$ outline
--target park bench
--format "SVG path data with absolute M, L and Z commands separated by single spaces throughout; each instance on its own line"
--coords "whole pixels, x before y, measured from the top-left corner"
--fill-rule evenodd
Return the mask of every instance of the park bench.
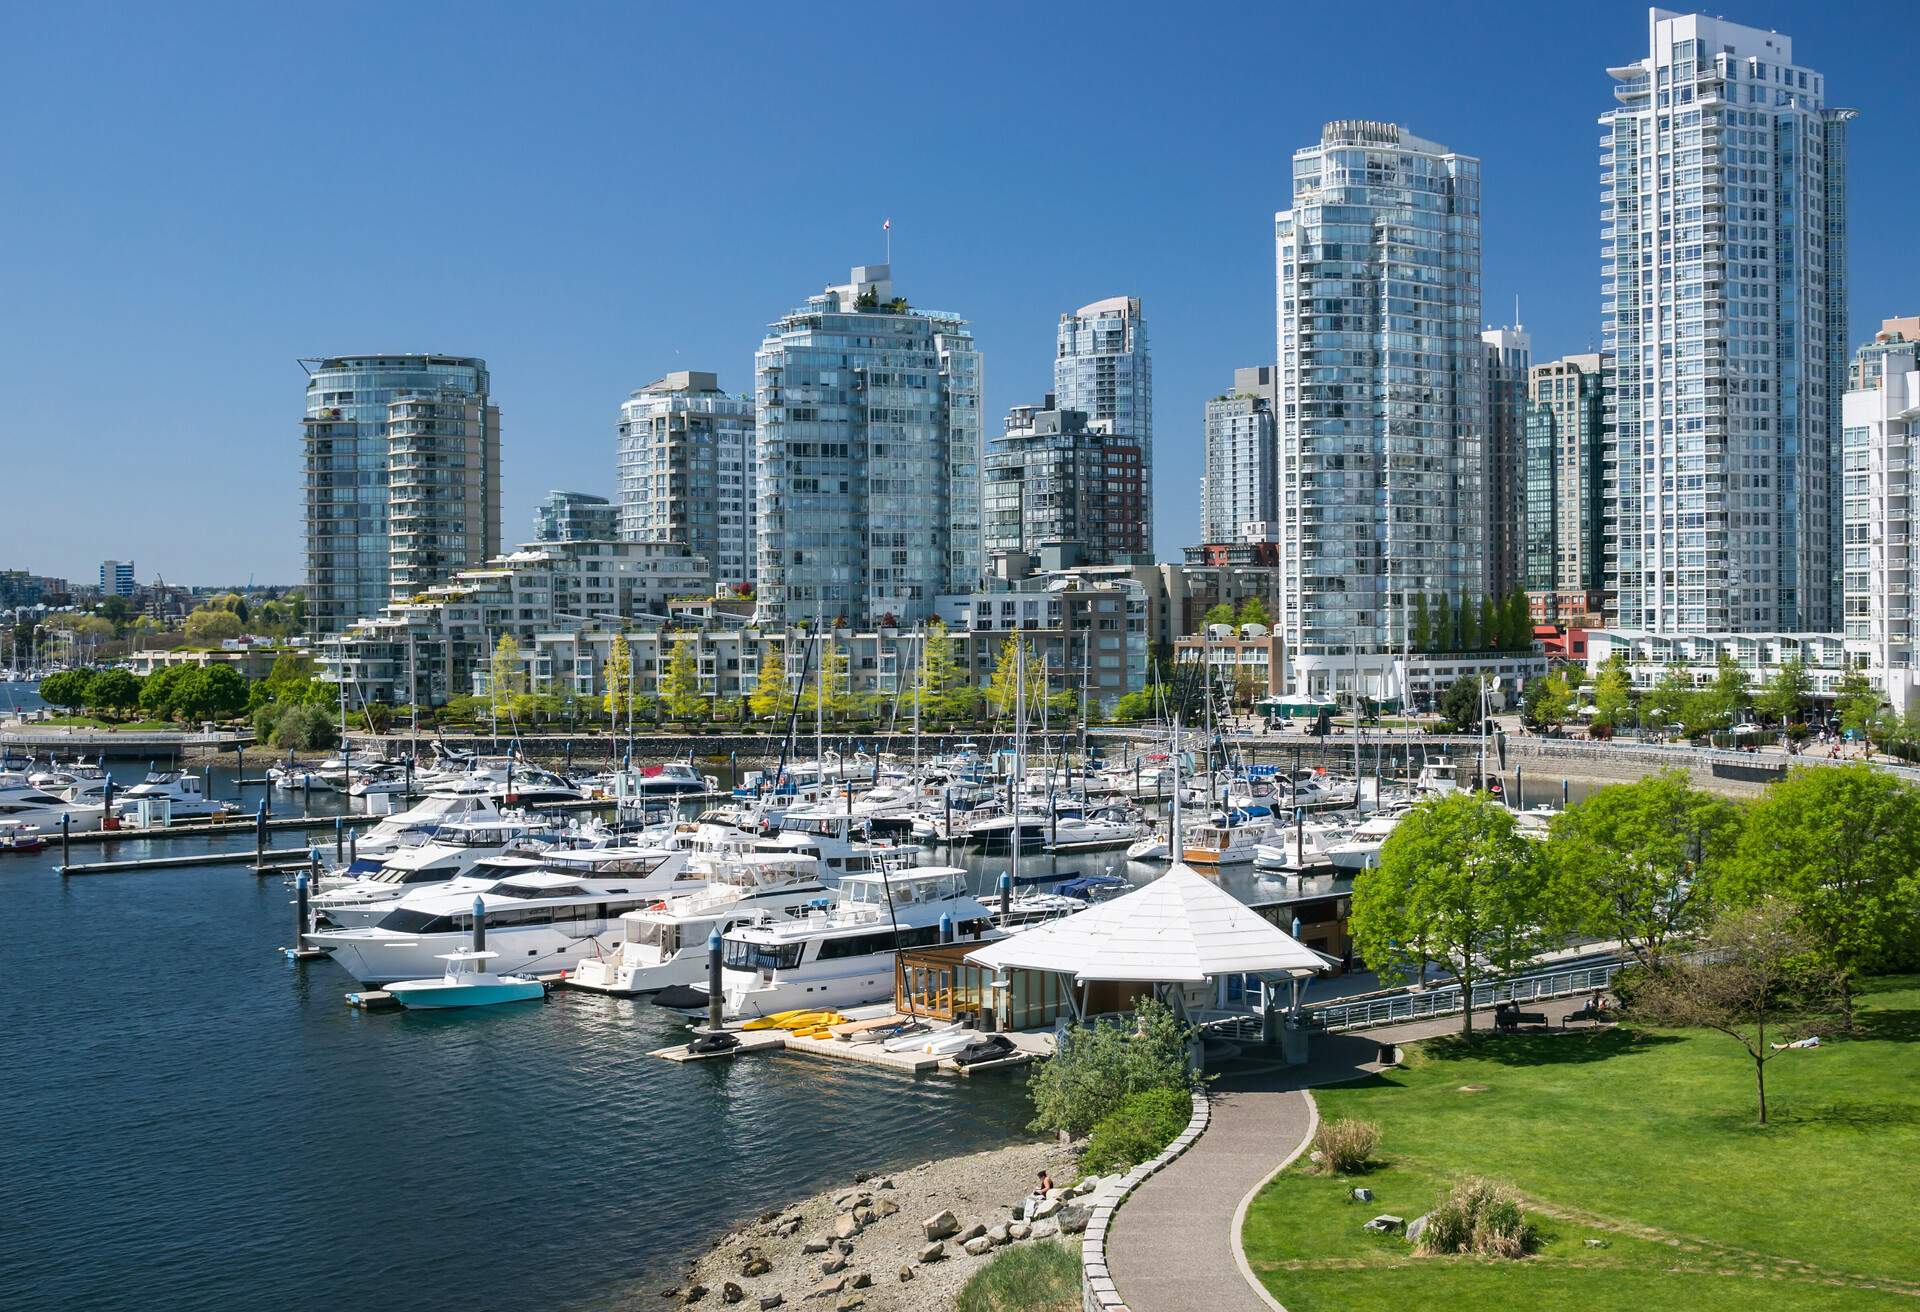
M 1544 1012 L 1526 1012 L 1521 1010 L 1518 1003 L 1506 1002 L 1496 1005 L 1494 1018 L 1496 1030 L 1508 1031 L 1517 1029 L 1522 1025 L 1546 1026 L 1548 1021 Z

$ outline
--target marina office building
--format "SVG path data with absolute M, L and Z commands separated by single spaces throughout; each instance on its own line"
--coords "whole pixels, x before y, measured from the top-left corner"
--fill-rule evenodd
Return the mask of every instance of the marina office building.
M 480 358 L 426 354 L 396 354 L 307 358 L 306 413 L 303 425 L 307 612 L 313 634 L 337 633 L 398 597 L 411 595 L 500 552 L 500 411 L 491 403 L 487 365 Z

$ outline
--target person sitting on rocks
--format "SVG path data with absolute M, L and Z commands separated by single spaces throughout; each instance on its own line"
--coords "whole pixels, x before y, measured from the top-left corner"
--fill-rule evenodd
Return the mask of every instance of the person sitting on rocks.
M 1025 1201 L 1021 1219 L 1032 1220 L 1034 1212 L 1049 1195 L 1053 1187 L 1049 1172 L 1043 1168 L 1038 1174 L 1038 1180 L 1034 1190 Z

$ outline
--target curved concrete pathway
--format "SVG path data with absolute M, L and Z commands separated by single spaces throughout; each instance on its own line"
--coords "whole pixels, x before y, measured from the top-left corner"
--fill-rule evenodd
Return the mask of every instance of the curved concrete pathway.
M 1284 1307 L 1260 1286 L 1239 1247 L 1239 1232 L 1246 1205 L 1267 1180 L 1305 1151 L 1319 1122 L 1309 1088 L 1355 1079 L 1385 1069 L 1377 1059 L 1382 1044 L 1402 1044 L 1458 1032 L 1458 1016 L 1352 1034 L 1315 1036 L 1308 1064 L 1292 1067 L 1252 1062 L 1214 1086 L 1208 1130 L 1183 1156 L 1142 1184 L 1115 1214 L 1105 1248 L 1110 1277 L 1130 1312 L 1285 1312 Z M 1553 1022 L 1585 1001 L 1575 998 L 1538 1005 Z

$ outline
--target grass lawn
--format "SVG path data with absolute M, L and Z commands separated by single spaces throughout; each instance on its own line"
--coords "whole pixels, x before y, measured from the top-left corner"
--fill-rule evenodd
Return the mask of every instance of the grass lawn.
M 1858 1033 L 1817 1051 L 1787 1052 L 1768 1066 L 1770 1126 L 1754 1124 L 1751 1063 L 1734 1041 L 1715 1034 L 1614 1029 L 1576 1035 L 1490 1036 L 1468 1048 L 1446 1039 L 1412 1047 L 1404 1069 L 1316 1092 L 1322 1116 L 1372 1119 L 1382 1127 L 1381 1164 L 1361 1179 L 1322 1179 L 1295 1167 L 1273 1182 L 1250 1209 L 1244 1237 L 1249 1262 L 1290 1312 L 1580 1307 L 1585 1312 L 1645 1312 L 1654 1309 L 1920 1309 L 1920 1246 L 1913 1234 L 1920 1184 L 1920 978 L 1881 980 L 1863 1003 Z M 1546 1240 L 1536 1258 L 1504 1265 L 1467 1258 L 1415 1258 L 1403 1239 L 1366 1234 L 1361 1223 L 1381 1211 L 1411 1218 L 1428 1210 L 1445 1181 L 1466 1172 L 1498 1179 L 1525 1193 Z M 1374 1189 L 1372 1204 L 1346 1201 L 1354 1182 Z
M 168 720 L 111 721 L 84 715 L 52 716 L 38 723 L 43 725 L 112 730 L 127 732 L 168 732 L 185 730 L 187 726 Z

